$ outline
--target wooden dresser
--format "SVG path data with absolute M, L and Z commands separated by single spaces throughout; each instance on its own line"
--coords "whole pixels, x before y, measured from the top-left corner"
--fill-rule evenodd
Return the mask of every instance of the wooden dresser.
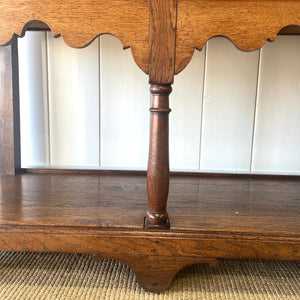
M 289 25 L 295 25 L 285 31 L 292 34 L 300 24 L 300 0 L 290 0 L 93 0 L 39 1 L 35 0 L 0 0 L 0 55 L 0 173 L 0 250 L 11 251 L 52 251 L 94 253 L 95 259 L 108 258 L 120 260 L 128 264 L 134 271 L 141 286 L 150 291 L 161 291 L 169 286 L 175 274 L 186 265 L 197 263 L 217 264 L 217 258 L 232 258 L 300 260 L 300 178 L 296 176 L 221 175 L 169 173 L 169 96 L 175 75 L 182 71 L 190 61 L 195 49 L 201 49 L 209 38 L 216 36 L 227 36 L 242 51 L 252 51 L 261 48 L 267 40 L 274 40 L 280 30 Z M 65 43 L 73 47 L 83 47 L 89 44 L 100 34 L 109 33 L 119 38 L 125 48 L 130 47 L 135 61 L 139 68 L 149 75 L 150 91 L 152 95 L 150 147 L 147 174 L 142 172 L 34 169 L 22 169 L 20 161 L 20 139 L 17 37 L 23 35 L 26 30 L 44 30 L 52 30 L 55 36 L 61 35 Z

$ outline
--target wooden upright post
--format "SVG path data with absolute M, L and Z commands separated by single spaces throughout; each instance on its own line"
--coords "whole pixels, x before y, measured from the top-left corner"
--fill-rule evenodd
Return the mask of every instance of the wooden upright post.
M 145 228 L 149 229 L 168 229 L 170 226 L 167 210 L 167 203 L 169 187 L 169 112 L 171 111 L 169 107 L 169 95 L 172 90 L 171 85 L 174 79 L 175 59 L 176 22 L 177 4 L 177 0 L 150 0 L 150 7 L 149 60 L 149 81 L 151 85 L 150 89 L 152 96 L 152 107 L 150 108 L 151 116 L 150 143 L 148 166 L 147 181 L 148 200 L 149 204 L 146 217 Z
M 149 203 L 149 207 L 146 218 L 146 227 L 149 228 L 169 229 L 169 221 L 167 211 L 166 209 L 169 189 L 169 115 L 170 111 L 169 104 L 169 94 L 171 93 L 172 89 L 170 84 L 167 85 L 151 85 L 150 89 L 152 96 L 152 107 L 150 108 L 151 116 L 151 121 L 150 142 L 147 179 L 147 187 Z
M 10 45 L 6 46 L 0 47 L 0 122 L 0 174 L 11 175 L 15 175 L 16 171 L 20 168 L 20 145 L 19 122 L 19 93 L 18 89 L 19 84 L 18 77 L 18 64 L 17 41 L 15 38 Z

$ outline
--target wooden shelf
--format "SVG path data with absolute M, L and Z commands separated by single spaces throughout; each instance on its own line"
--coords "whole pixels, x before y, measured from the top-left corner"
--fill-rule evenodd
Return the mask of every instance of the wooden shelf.
M 168 99 L 175 74 L 180 73 L 190 62 L 195 49 L 202 49 L 209 38 L 218 35 L 229 37 L 240 50 L 251 51 L 261 48 L 267 40 L 274 40 L 280 29 L 289 25 L 295 26 L 285 29 L 285 34 L 299 33 L 300 17 L 300 2 L 294 1 L 254 1 L 192 1 L 130 1 L 126 0 L 96 1 L 91 5 L 86 1 L 68 1 L 63 3 L 48 1 L 23 0 L 19 1 L 4 1 L 0 12 L 1 26 L 0 45 L 10 44 L 0 50 L 1 73 L 0 108 L 0 172 L 13 175 L 20 170 L 20 145 L 18 59 L 16 36 L 22 36 L 31 21 L 40 20 L 50 28 L 55 36 L 61 35 L 69 46 L 80 48 L 87 45 L 100 34 L 111 33 L 120 39 L 124 48 L 131 47 L 131 52 L 136 63 L 149 77 L 150 91 L 152 95 L 148 168 L 148 206 L 146 191 L 146 178 L 142 176 L 49 174 L 25 174 L 14 177 L 0 177 L 0 250 L 27 251 L 52 251 L 98 253 L 97 257 L 106 257 L 122 260 L 133 268 L 141 285 L 149 291 L 160 291 L 167 287 L 178 270 L 188 264 L 200 262 L 215 263 L 216 258 L 255 258 L 300 260 L 300 180 L 285 180 L 269 179 L 173 177 L 171 181 L 168 206 L 171 228 L 166 210 L 169 182 L 169 136 L 168 115 L 170 111 Z M 30 29 L 40 29 L 40 23 L 33 22 Z M 147 209 L 147 216 L 144 230 L 144 217 Z
M 168 210 L 171 222 L 171 230 L 144 230 L 144 218 L 147 207 L 146 175 L 69 174 L 20 174 L 16 176 L 0 176 L 0 251 L 49 251 L 95 253 L 97 258 L 109 258 L 121 260 L 129 265 L 134 271 L 141 286 L 152 291 L 161 291 L 168 287 L 174 275 L 184 266 L 195 263 L 216 263 L 216 258 L 247 258 L 300 260 L 300 179 L 258 179 L 215 177 L 171 176 Z
M 0 224 L 6 225 L 72 226 L 106 228 L 126 230 L 138 230 L 143 231 L 144 218 L 147 207 L 146 177 L 133 175 L 107 175 L 21 174 L 14 177 L 6 176 L 1 177 Z M 171 177 L 168 210 L 171 221 L 171 227 L 170 232 L 229 232 L 258 234 L 299 236 L 300 220 L 300 179 L 283 180 L 279 179 L 260 179 L 174 176 Z

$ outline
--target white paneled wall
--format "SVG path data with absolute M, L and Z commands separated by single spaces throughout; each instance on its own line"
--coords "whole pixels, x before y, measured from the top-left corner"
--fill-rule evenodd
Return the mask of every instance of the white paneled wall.
M 101 166 L 111 168 L 124 168 L 145 169 L 147 164 L 149 131 L 149 109 L 150 101 L 148 76 L 138 69 L 134 61 L 130 49 L 124 51 L 119 40 L 112 36 L 107 35 L 100 38 L 100 62 L 101 118 L 101 141 L 100 145 L 101 149 Z
M 224 38 L 212 38 L 201 52 L 196 51 L 191 62 L 183 72 L 176 76 L 170 100 L 172 111 L 170 117 L 170 169 L 205 172 L 223 172 L 300 174 L 300 89 L 300 37 L 279 36 L 275 43 L 268 43 L 259 51 L 248 53 L 237 50 L 231 42 Z M 19 42 L 21 105 L 22 167 L 50 167 L 122 169 L 146 169 L 148 152 L 150 100 L 148 78 L 134 63 L 130 49 L 124 50 L 118 39 L 108 35 L 100 37 L 85 49 L 73 49 L 65 45 L 60 38 L 54 39 L 51 34 L 29 32 Z
M 261 55 L 260 81 L 258 92 L 253 154 L 252 169 L 257 172 L 268 173 L 286 172 L 291 173 L 300 173 L 300 60 L 299 56 L 300 50 L 300 37 L 294 37 L 282 36 L 274 43 L 267 44 L 262 50 Z
M 22 164 L 32 166 L 49 165 L 49 141 L 48 110 L 47 63 L 46 34 L 43 32 L 37 32 L 33 34 L 27 33 L 25 38 L 18 40 L 21 51 L 19 51 L 19 62 L 20 76 L 19 80 L 20 88 L 20 107 L 21 113 L 20 117 L 21 137 L 21 158 Z
M 201 149 L 201 157 L 200 166 L 202 170 L 225 171 L 237 171 L 246 172 L 250 169 L 253 128 L 259 56 L 259 51 L 248 53 L 240 51 L 233 46 L 232 42 L 224 38 L 219 38 L 210 40 L 207 46 L 206 71 L 206 76 L 204 92 Z
M 99 40 L 94 41 L 89 47 L 79 50 L 66 46 L 61 38 L 57 39 L 52 38 L 52 34 L 48 33 L 47 39 L 48 61 L 48 78 L 50 149 L 50 161 L 52 166 L 86 166 L 97 167 L 99 164 L 99 63 Z
M 204 71 L 205 55 L 206 51 L 205 47 L 201 52 L 197 51 L 195 52 L 191 62 L 182 73 L 176 76 L 175 82 L 173 86 L 173 91 L 170 100 L 170 105 L 172 109 L 170 116 L 170 164 L 173 169 L 180 170 L 197 170 L 199 167 L 200 154 L 199 152 L 201 132 L 202 106 Z

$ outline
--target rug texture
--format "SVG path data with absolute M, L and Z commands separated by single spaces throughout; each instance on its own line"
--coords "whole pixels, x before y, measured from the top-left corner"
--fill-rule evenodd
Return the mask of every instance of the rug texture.
M 0 299 L 26 300 L 41 299 L 58 300 L 65 299 L 90 299 L 125 300 L 129 299 L 174 300 L 211 299 L 215 300 L 238 299 L 260 299 L 269 300 L 274 299 L 278 300 L 285 299 L 300 299 L 300 262 L 272 261 L 228 260 L 220 260 L 219 266 L 212 268 L 206 265 L 195 265 L 187 267 L 178 273 L 169 289 L 162 293 L 158 294 L 146 292 L 137 284 L 134 274 L 129 267 L 121 262 L 106 260 L 96 262 L 92 260 L 92 255 L 84 254 L 0 252 Z

